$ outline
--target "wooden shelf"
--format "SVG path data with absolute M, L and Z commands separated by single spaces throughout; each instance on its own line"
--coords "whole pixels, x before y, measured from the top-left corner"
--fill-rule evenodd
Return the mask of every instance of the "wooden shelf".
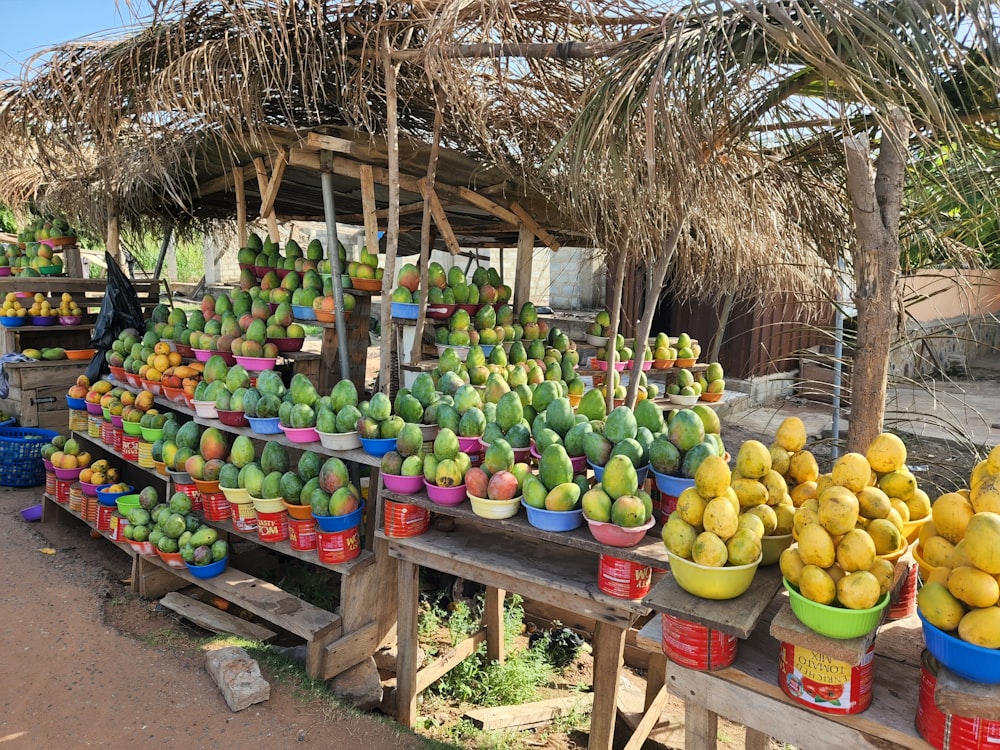
M 98 533 L 106 540 L 134 558 L 138 554 L 134 548 L 128 543 L 115 540 L 105 531 L 97 529 L 97 525 L 83 518 L 82 514 L 72 510 L 68 504 L 60 503 L 53 497 L 47 493 L 43 493 L 42 497 L 47 506 L 43 508 L 43 515 L 48 508 L 59 508 L 67 514 L 76 518 Z
M 75 430 L 70 433 L 79 440 L 85 441 L 96 449 L 115 457 L 124 463 L 121 467 L 123 480 L 126 471 L 138 471 L 150 476 L 160 482 L 164 483 L 169 494 L 170 485 L 172 480 L 169 476 L 164 476 L 156 472 L 155 468 L 149 468 L 141 466 L 135 461 L 128 460 L 124 459 L 120 451 L 116 451 L 113 447 L 108 445 L 98 438 L 91 437 L 86 431 Z
M 665 548 L 660 537 L 659 526 L 655 525 L 637 546 L 629 548 L 612 547 L 596 541 L 591 534 L 585 520 L 580 528 L 567 532 L 550 532 L 536 528 L 528 522 L 525 511 L 522 507 L 514 517 L 507 519 L 485 519 L 474 514 L 469 501 L 453 506 L 440 505 L 430 500 L 424 492 L 407 495 L 396 493 L 383 489 L 381 495 L 383 499 L 416 505 L 438 514 L 448 516 L 479 526 L 518 535 L 525 538 L 611 556 L 662 569 L 668 567 L 669 563 Z
M 30 325 L 11 327 L 4 327 L 8 330 L 16 333 L 31 332 L 48 332 L 71 331 L 90 330 L 94 329 L 96 323 L 82 323 L 73 325 L 63 325 L 59 324 L 46 326 Z

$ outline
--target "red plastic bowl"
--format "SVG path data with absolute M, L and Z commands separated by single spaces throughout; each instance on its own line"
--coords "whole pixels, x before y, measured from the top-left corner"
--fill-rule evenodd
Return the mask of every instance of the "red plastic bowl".
M 647 531 L 653 526 L 655 519 L 651 517 L 648 522 L 639 527 L 625 528 L 609 522 L 600 522 L 586 519 L 592 535 L 598 542 L 616 547 L 634 547 L 644 539 Z
M 218 418 L 224 425 L 234 427 L 249 427 L 249 423 L 243 411 L 217 410 Z
M 290 352 L 299 351 L 302 349 L 304 342 L 304 338 L 286 338 L 269 338 L 265 341 L 275 344 L 280 352 Z

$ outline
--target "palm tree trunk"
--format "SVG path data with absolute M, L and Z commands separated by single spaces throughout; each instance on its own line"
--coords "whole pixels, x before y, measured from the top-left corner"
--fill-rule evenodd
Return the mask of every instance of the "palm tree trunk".
M 621 304 L 626 265 L 626 258 L 624 254 L 619 254 L 615 261 L 615 277 L 612 289 L 612 298 L 609 308 L 611 318 L 610 323 L 609 340 L 607 344 L 607 367 L 605 383 L 606 407 L 608 414 L 614 409 L 614 375 L 617 356 L 616 341 L 621 319 Z
M 857 309 L 857 341 L 853 359 L 850 427 L 847 448 L 864 454 L 869 442 L 883 430 L 890 350 L 899 322 L 898 284 L 900 271 L 898 230 L 907 157 L 905 147 L 913 128 L 903 110 L 894 110 L 890 115 L 891 125 L 884 132 L 873 179 L 867 137 L 861 136 L 846 139 L 847 187 L 855 223 L 856 244 L 852 254 L 855 274 L 855 302 Z

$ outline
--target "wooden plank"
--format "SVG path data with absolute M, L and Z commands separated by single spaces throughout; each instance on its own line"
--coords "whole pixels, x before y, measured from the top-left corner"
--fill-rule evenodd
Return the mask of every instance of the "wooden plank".
M 484 619 L 487 635 L 487 658 L 491 661 L 503 664 L 505 658 L 504 645 L 505 637 L 504 628 L 503 603 L 506 593 L 502 590 L 488 585 L 485 592 L 484 611 Z
M 467 711 L 463 716 L 484 732 L 507 728 L 527 729 L 542 726 L 550 723 L 555 719 L 573 714 L 583 715 L 590 712 L 593 702 L 593 693 L 581 693 L 570 696 L 539 701 L 513 706 L 505 706 L 490 708 L 478 708 Z
M 173 574 L 170 569 L 154 564 L 153 558 L 138 556 L 133 569 L 133 588 L 143 597 L 149 599 L 158 599 L 170 592 L 184 588 L 189 584 Z
M 710 710 L 696 703 L 688 702 L 685 707 L 685 750 L 714 750 L 716 746 L 716 739 L 718 731 L 718 715 Z
M 417 672 L 415 685 L 417 694 L 421 693 L 467 658 L 471 656 L 486 639 L 486 629 L 481 629 L 439 657 L 434 661 Z
M 378 221 L 376 215 L 376 200 L 372 167 L 368 165 L 362 165 L 359 171 L 363 209 L 363 221 L 365 232 L 365 245 L 369 253 L 377 253 L 379 248 L 378 233 Z
M 541 242 L 554 251 L 558 251 L 561 247 L 558 241 L 535 221 L 527 212 L 524 208 L 514 201 L 510 207 L 512 212 L 516 215 L 521 222 L 530 229 Z
M 399 207 L 399 216 L 408 215 L 423 212 L 424 202 L 421 200 L 415 202 L 403 205 Z M 338 217 L 339 221 L 346 224 L 364 225 L 365 213 L 360 214 L 348 214 Z M 384 209 L 379 209 L 374 212 L 375 219 L 384 219 L 388 217 L 389 208 Z
M 349 632 L 325 646 L 325 654 L 320 675 L 322 679 L 330 679 L 369 658 L 374 654 L 379 644 L 377 623 L 373 621 L 368 625 L 355 631 Z
M 396 591 L 398 563 L 389 557 L 386 542 L 376 539 L 372 549 L 374 564 L 355 570 L 341 578 L 340 610 L 345 631 L 350 632 L 360 628 L 373 618 L 378 626 L 378 646 L 382 645 L 391 635 L 397 621 L 397 598 L 393 596 L 372 596 L 372 591 Z M 376 510 L 382 505 L 375 494 L 370 496 L 376 498 L 367 510 L 366 528 L 378 524 Z M 367 549 L 362 554 L 369 553 Z
M 237 166 L 230 172 L 225 172 L 221 175 L 215 178 L 208 180 L 197 187 L 196 191 L 197 197 L 203 197 L 218 192 L 228 190 L 251 178 L 255 172 L 255 168 L 253 164 L 249 164 L 242 167 Z
M 242 168 L 235 168 L 232 172 L 235 193 L 237 228 L 238 240 L 241 248 L 247 246 L 248 240 L 247 217 L 247 208 L 245 190 L 244 174 Z
M 818 634 L 801 623 L 792 611 L 790 606 L 786 601 L 771 622 L 770 633 L 777 641 L 790 643 L 798 647 L 807 648 L 853 666 L 860 664 L 864 655 L 868 650 L 875 638 L 877 629 L 864 636 L 850 639 L 835 639 Z
M 534 234 L 526 225 L 520 224 L 519 229 L 515 275 L 513 289 L 513 303 L 514 309 L 519 309 L 526 302 L 530 300 L 534 243 Z
M 425 202 L 430 206 L 430 210 L 436 226 L 451 254 L 455 255 L 462 251 L 460 246 L 442 205 L 435 191 L 423 177 L 419 182 Z
M 565 547 L 556 547 L 537 540 L 498 534 L 485 535 L 459 521 L 455 526 L 466 533 L 447 533 L 432 529 L 417 537 L 389 539 L 389 554 L 394 557 L 540 600 L 546 600 L 557 606 L 586 614 L 596 620 L 628 627 L 636 616 L 650 612 L 641 602 L 610 597 L 597 588 L 597 561 L 590 553 Z
M 993 721 L 1000 721 L 1000 685 L 990 685 L 975 683 L 960 677 L 943 666 L 939 666 L 936 678 L 935 703 L 943 712 L 959 716 L 978 718 Z
M 269 642 L 278 636 L 275 632 L 267 628 L 232 615 L 217 608 L 177 592 L 169 592 L 159 600 L 160 605 L 182 616 L 206 630 L 216 633 L 228 633 L 254 641 Z
M 588 745 L 588 750 L 611 750 L 614 738 L 615 720 L 617 713 L 617 698 L 619 674 L 622 664 L 626 627 L 600 621 L 596 625 L 593 647 L 594 654 L 593 673 L 594 700 L 591 716 L 590 735 Z
M 770 746 L 770 736 L 764 732 L 750 728 L 745 728 L 745 739 L 744 746 L 745 750 L 769 750 Z
M 267 193 L 269 181 L 264 161 L 262 157 L 258 157 L 253 160 L 253 163 L 256 173 L 259 191 L 262 197 Z M 261 218 L 266 218 L 268 225 L 268 232 L 270 239 L 275 242 L 279 242 L 280 234 L 275 213 L 273 210 L 265 216 L 262 213 Z
M 657 691 L 650 704 L 646 707 L 641 719 L 634 728 L 632 736 L 622 750 L 640 750 L 645 743 L 650 733 L 660 720 L 660 716 L 670 700 L 670 693 L 662 685 Z
M 397 590 L 399 607 L 397 677 L 395 701 L 395 720 L 405 727 L 412 728 L 415 723 L 417 712 L 417 672 L 419 585 L 419 566 L 406 561 L 400 561 L 398 569 L 398 579 Z
M 282 183 L 283 175 L 287 165 L 288 159 L 288 155 L 286 149 L 281 149 L 272 159 L 271 173 L 269 177 L 266 192 L 261 195 L 262 200 L 260 211 L 261 218 L 271 215 L 274 211 L 274 206 L 277 195 Z
M 516 226 L 520 223 L 518 215 L 508 208 L 498 200 L 490 198 L 466 187 L 450 185 L 436 182 L 435 189 L 439 196 L 461 204 L 477 207 L 512 226 Z
M 666 576 L 654 586 L 644 600 L 646 604 L 657 611 L 705 625 L 740 638 L 747 638 L 753 631 L 767 606 L 781 587 L 781 574 L 776 565 L 758 569 L 750 588 L 741 596 L 731 600 L 713 601 L 694 596 L 683 590 L 672 576 Z

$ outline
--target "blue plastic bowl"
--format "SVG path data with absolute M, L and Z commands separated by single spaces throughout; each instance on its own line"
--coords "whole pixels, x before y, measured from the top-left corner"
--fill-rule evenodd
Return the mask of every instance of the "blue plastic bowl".
M 598 482 L 602 481 L 604 471 L 604 467 L 595 464 L 588 459 L 587 463 L 589 467 L 593 470 L 596 478 Z
M 974 682 L 986 684 L 1000 684 L 1000 650 L 986 648 L 963 641 L 955 635 L 950 634 L 929 623 L 918 609 L 918 614 L 922 623 L 924 640 L 927 648 L 939 663 L 961 677 Z
M 568 511 L 553 511 L 536 508 L 527 504 L 522 499 L 521 504 L 525 508 L 528 520 L 531 525 L 539 529 L 552 532 L 564 532 L 571 531 L 581 526 L 583 522 L 582 508 Z
M 650 468 L 649 464 L 639 467 L 636 470 L 638 481 L 640 488 L 643 486 L 647 478 Z
M 317 320 L 314 308 L 310 306 L 302 305 L 292 305 L 293 316 L 297 319 L 304 320 L 313 321 Z
M 5 327 L 19 327 L 23 325 L 27 322 L 27 318 L 11 316 L 0 316 L 0 323 Z
M 313 516 L 316 522 L 318 529 L 325 532 L 336 532 L 343 531 L 354 528 L 360 525 L 365 505 L 363 500 L 358 508 L 350 513 L 339 516 L 321 516 L 314 513 Z
M 135 489 L 133 488 L 123 492 L 110 493 L 103 489 L 98 488 L 97 493 L 98 502 L 102 505 L 113 506 L 117 506 L 117 499 L 131 494 L 135 494 Z
M 682 477 L 677 477 L 653 471 L 657 487 L 661 492 L 672 497 L 678 497 L 686 489 L 694 487 L 694 480 Z
M 419 305 L 414 303 L 409 303 L 391 302 L 391 316 L 397 319 L 410 320 L 417 320 L 419 309 Z
M 86 410 L 86 402 L 84 398 L 79 398 L 71 397 L 67 395 L 66 397 L 66 401 L 69 408 L 79 410 Z
M 382 457 L 387 453 L 396 449 L 396 438 L 364 438 L 360 438 L 364 451 L 370 455 L 377 457 Z
M 248 416 L 247 419 L 251 428 L 255 433 L 262 434 L 280 434 L 281 431 L 278 417 L 270 418 L 257 418 Z
M 201 579 L 207 579 L 218 575 L 224 571 L 228 565 L 228 556 L 221 560 L 203 565 L 195 565 L 185 561 L 185 565 L 192 576 Z

